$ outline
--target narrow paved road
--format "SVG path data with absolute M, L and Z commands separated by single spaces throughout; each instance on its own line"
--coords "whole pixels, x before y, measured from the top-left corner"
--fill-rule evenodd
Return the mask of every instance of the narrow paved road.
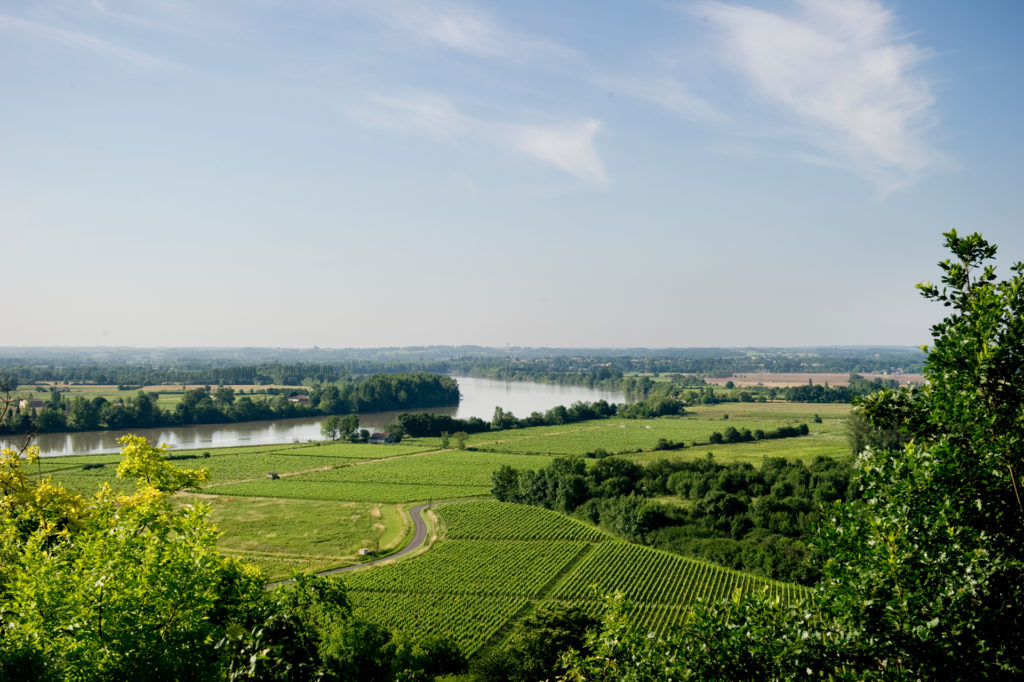
M 427 526 L 422 516 L 422 512 L 427 508 L 428 504 L 421 504 L 407 510 L 413 523 L 414 531 L 413 537 L 407 545 L 395 553 L 367 562 L 319 572 L 317 575 L 328 575 L 345 572 L 399 558 L 413 552 L 423 545 L 427 536 Z
M 427 536 L 427 527 L 421 513 L 429 506 L 425 503 L 408 509 L 408 513 L 413 523 L 414 533 L 412 538 L 406 546 L 394 553 L 368 562 L 351 565 L 319 572 L 315 575 L 322 576 L 342 573 L 396 559 L 416 551 L 425 543 Z M 270 582 L 265 585 L 267 589 L 290 583 L 292 579 Z

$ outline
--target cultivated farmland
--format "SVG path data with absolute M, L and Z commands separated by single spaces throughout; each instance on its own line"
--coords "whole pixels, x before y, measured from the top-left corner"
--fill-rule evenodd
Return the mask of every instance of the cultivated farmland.
M 438 508 L 443 535 L 425 555 L 382 567 L 362 570 L 344 578 L 361 616 L 395 628 L 412 623 L 430 633 L 451 635 L 469 654 L 492 642 L 509 623 L 543 602 L 554 601 L 573 604 L 599 616 L 610 593 L 621 590 L 632 602 L 634 619 L 660 633 L 681 622 L 693 601 L 731 595 L 737 590 L 748 593 L 765 590 L 786 600 L 799 596 L 801 589 L 625 542 L 552 511 L 492 501 L 458 503 Z
M 519 467 L 544 467 L 551 458 L 458 451 L 444 451 L 342 466 L 326 471 L 316 471 L 279 480 L 260 480 L 207 488 L 209 492 L 220 494 L 372 502 L 396 503 L 479 496 L 489 496 L 491 487 L 491 473 L 503 464 Z
M 766 456 L 780 456 L 811 461 L 818 456 L 841 456 L 847 453 L 844 424 L 849 405 L 816 405 L 781 403 L 732 403 L 723 405 L 689 408 L 687 417 L 644 419 L 610 419 L 555 426 L 536 427 L 472 435 L 469 446 L 482 451 L 515 454 L 539 454 L 569 456 L 581 456 L 598 449 L 603 449 L 613 454 L 622 453 L 639 462 L 660 458 L 695 457 L 712 450 L 719 461 L 750 461 L 755 463 Z M 711 433 L 729 428 L 770 431 L 782 425 L 796 425 L 807 423 L 811 431 L 808 437 L 763 440 L 745 443 L 708 445 Z M 660 451 L 655 449 L 660 439 L 692 447 L 695 441 L 699 450 Z M 543 464 L 537 463 L 526 468 L 539 468 Z M 821 423 L 813 422 L 816 415 L 821 419 Z

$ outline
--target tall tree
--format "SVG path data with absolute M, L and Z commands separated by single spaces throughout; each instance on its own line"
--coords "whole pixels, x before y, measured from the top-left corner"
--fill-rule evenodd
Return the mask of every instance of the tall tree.
M 990 262 L 997 250 L 977 233 L 962 237 L 953 231 L 944 235 L 952 258 L 941 262 L 942 284 L 919 284 L 923 296 L 948 308 L 948 316 L 934 327 L 925 369 L 927 384 L 921 390 L 883 390 L 865 399 L 857 409 L 875 430 L 900 435 L 885 442 L 898 449 L 865 449 L 856 459 L 855 493 L 847 503 L 836 503 L 818 531 L 815 551 L 822 560 L 822 581 L 808 601 L 789 606 L 754 598 L 698 609 L 679 635 L 667 638 L 649 637 L 627 624 L 619 611 L 610 613 L 603 629 L 588 641 L 593 655 L 574 658 L 567 680 L 652 679 L 792 679 L 811 675 L 835 679 L 1021 679 L 1024 674 L 1024 645 L 1019 635 L 1024 623 L 1024 507 L 1020 477 L 1024 467 L 1024 263 L 1015 263 L 1010 279 L 999 281 Z

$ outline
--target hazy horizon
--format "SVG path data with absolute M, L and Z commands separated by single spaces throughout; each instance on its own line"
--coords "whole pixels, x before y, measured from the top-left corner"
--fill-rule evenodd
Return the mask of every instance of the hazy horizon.
M 0 345 L 0 351 L 27 349 L 49 350 L 76 349 L 116 350 L 120 349 L 143 350 L 287 350 L 360 351 L 364 350 L 470 348 L 477 348 L 505 352 L 507 348 L 513 350 L 521 349 L 536 350 L 645 350 L 649 351 L 722 350 L 793 350 L 816 349 L 919 349 L 921 345 L 881 344 L 867 344 L 799 345 L 773 346 L 754 344 L 731 346 L 546 346 L 493 346 L 474 344 L 423 344 L 372 346 L 340 346 L 336 347 L 306 346 L 185 346 L 91 345 L 54 345 L 48 346 Z

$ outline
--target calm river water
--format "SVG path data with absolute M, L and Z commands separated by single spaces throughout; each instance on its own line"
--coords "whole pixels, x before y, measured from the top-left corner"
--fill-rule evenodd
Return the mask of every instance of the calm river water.
M 74 454 L 95 454 L 119 451 L 116 438 L 129 432 L 147 437 L 151 442 L 166 443 L 174 449 L 187 449 L 283 443 L 321 439 L 320 424 L 322 417 L 283 420 L 122 431 L 104 431 L 40 434 L 35 441 L 44 457 Z M 557 405 L 569 405 L 577 400 L 591 402 L 602 398 L 610 402 L 624 402 L 624 394 L 578 387 L 521 382 L 506 382 L 466 377 L 456 377 L 463 397 L 458 407 L 436 408 L 425 411 L 462 418 L 477 417 L 489 421 L 498 405 L 522 418 L 534 411 L 543 412 Z M 361 428 L 380 429 L 392 421 L 396 412 L 359 414 Z M 19 439 L 0 439 L 0 446 L 20 445 Z

